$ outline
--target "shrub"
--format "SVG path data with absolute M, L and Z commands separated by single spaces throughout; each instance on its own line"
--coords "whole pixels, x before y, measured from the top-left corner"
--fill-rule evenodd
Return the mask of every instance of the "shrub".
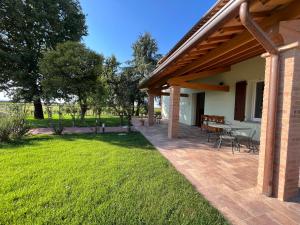
M 25 114 L 19 113 L 21 114 L 17 114 L 11 113 L 13 114 L 1 114 L 0 119 L 0 141 L 2 142 L 6 142 L 12 139 L 19 139 L 23 137 L 29 130 L 29 126 L 26 124 L 25 119 Z
M 29 125 L 25 122 L 25 116 L 21 115 L 22 116 L 14 116 L 12 119 L 13 126 L 12 127 L 12 138 L 15 139 L 19 139 L 23 137 L 29 130 L 30 129 Z
M 52 128 L 55 135 L 61 135 L 64 129 L 62 122 L 62 115 L 63 110 L 62 105 L 59 104 L 58 107 L 58 113 L 59 117 L 58 122 L 57 124 L 53 123 L 52 116 L 52 107 L 51 109 L 50 104 L 47 108 L 48 113 L 51 125 Z
M 56 124 L 53 124 L 52 128 L 55 135 L 61 135 L 64 129 L 64 128 L 61 122 L 60 121 Z
M 12 133 L 12 124 L 11 120 L 7 117 L 1 116 L 0 119 L 0 142 L 5 142 L 9 141 L 10 137 L 10 136 Z

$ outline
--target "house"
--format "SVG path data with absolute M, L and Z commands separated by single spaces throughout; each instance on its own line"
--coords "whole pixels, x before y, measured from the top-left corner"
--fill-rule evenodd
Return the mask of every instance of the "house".
M 153 125 L 154 107 L 154 96 L 162 96 L 162 116 L 168 119 L 168 138 L 177 138 L 180 123 L 199 126 L 201 122 L 199 118 L 202 114 L 224 116 L 227 122 L 241 126 L 250 127 L 256 131 L 255 139 L 260 141 L 260 145 L 257 187 L 258 191 L 268 196 L 273 196 L 284 201 L 298 194 L 299 188 L 300 142 L 300 0 L 219 0 L 187 34 L 160 61 L 152 74 L 141 82 L 140 89 L 147 89 L 149 109 L 148 117 L 149 125 Z

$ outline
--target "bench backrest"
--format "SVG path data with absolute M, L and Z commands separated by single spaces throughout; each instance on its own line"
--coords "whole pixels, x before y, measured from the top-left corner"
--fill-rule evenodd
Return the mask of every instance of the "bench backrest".
M 203 122 L 210 122 L 223 123 L 224 125 L 225 120 L 224 116 L 208 115 L 201 115 L 201 121 L 203 125 Z

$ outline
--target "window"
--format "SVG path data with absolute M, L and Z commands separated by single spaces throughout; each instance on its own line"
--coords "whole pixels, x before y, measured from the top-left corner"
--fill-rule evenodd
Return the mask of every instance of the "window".
M 263 81 L 258 81 L 260 82 L 256 82 L 254 89 L 254 99 L 253 108 L 252 119 L 256 121 L 260 121 L 262 116 L 263 101 L 264 83 Z

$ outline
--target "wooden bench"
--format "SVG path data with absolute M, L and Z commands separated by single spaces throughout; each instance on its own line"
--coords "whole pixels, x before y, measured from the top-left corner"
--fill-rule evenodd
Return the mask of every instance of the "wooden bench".
M 211 136 L 210 134 L 214 133 L 217 134 L 222 132 L 222 128 L 218 128 L 209 126 L 209 123 L 212 122 L 224 124 L 225 120 L 224 116 L 208 115 L 201 115 L 201 130 L 207 132 L 208 141 L 209 141 Z

